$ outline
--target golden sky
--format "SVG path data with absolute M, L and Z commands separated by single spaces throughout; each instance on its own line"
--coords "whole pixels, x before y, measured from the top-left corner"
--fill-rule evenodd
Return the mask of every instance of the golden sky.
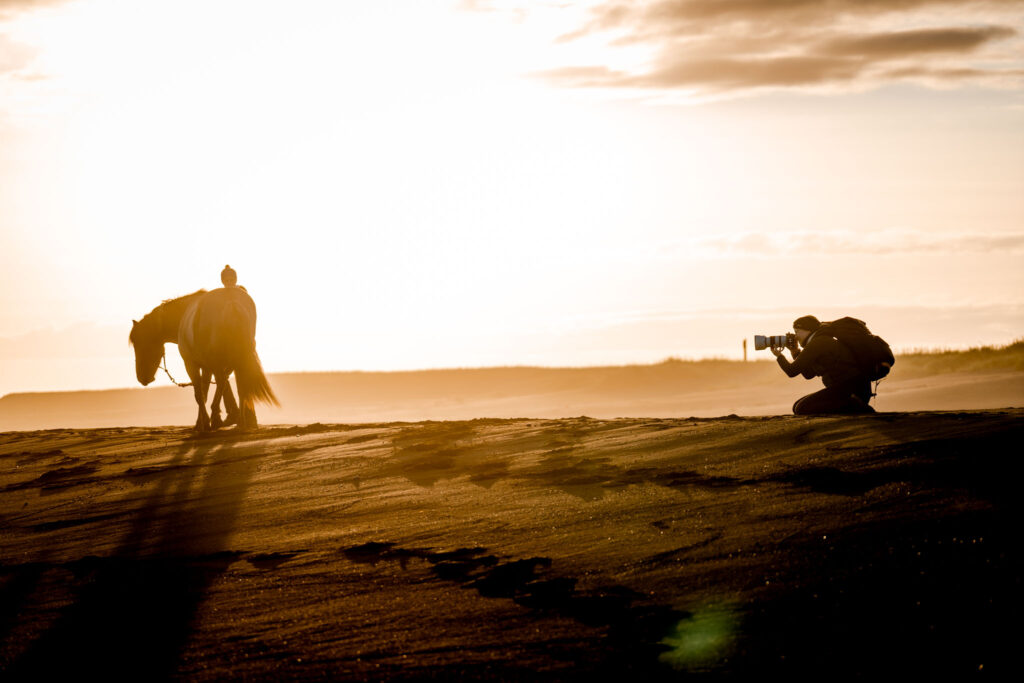
M 657 0 L 649 2 L 290 1 L 0 0 L 0 391 L 125 386 L 135 381 L 126 341 L 131 322 L 168 297 L 217 286 L 219 269 L 230 262 L 259 306 L 258 346 L 267 370 L 382 369 L 519 364 L 567 365 L 651 362 L 670 356 L 739 356 L 742 337 L 784 332 L 798 315 L 857 315 L 899 348 L 1006 342 L 1024 335 L 1024 4 L 1017 0 Z

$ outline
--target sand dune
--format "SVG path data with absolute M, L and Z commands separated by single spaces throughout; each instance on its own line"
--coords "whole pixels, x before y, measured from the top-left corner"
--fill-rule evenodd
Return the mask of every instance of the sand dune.
M 965 675 L 1014 669 L 1020 569 L 1014 472 L 1024 410 L 998 412 L 922 413 L 845 418 L 537 419 L 281 427 L 197 439 L 187 429 L 145 428 L 7 433 L 0 437 L 0 634 L 0 678 L 22 680 L 61 676 L 152 679 L 575 679 L 591 675 L 676 679 L 687 672 L 830 677 L 863 674 Z
M 271 375 L 270 380 L 281 402 L 281 408 L 260 407 L 259 416 L 262 424 L 281 424 L 440 420 L 525 417 L 553 418 L 584 415 L 601 418 L 787 414 L 796 399 L 821 387 L 820 380 L 787 379 L 772 362 L 699 361 L 616 367 L 576 368 L 497 368 L 380 373 L 300 373 Z M 13 394 L 0 398 L 0 431 L 68 428 L 181 425 L 195 424 L 196 414 L 191 389 L 162 387 L 104 391 Z M 898 364 L 893 376 L 880 385 L 876 406 L 881 411 L 988 409 L 1024 405 L 1024 371 L 1005 367 L 982 370 L 966 368 L 951 372 L 928 366 L 926 372 L 909 362 Z

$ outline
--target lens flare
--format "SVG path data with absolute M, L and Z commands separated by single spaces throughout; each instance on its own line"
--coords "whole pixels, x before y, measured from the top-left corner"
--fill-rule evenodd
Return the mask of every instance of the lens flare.
M 740 623 L 738 612 L 733 606 L 720 604 L 699 607 L 689 617 L 678 622 L 672 635 L 663 639 L 661 643 L 672 648 L 660 655 L 659 660 L 678 670 L 687 670 L 712 668 L 720 663 L 732 653 Z

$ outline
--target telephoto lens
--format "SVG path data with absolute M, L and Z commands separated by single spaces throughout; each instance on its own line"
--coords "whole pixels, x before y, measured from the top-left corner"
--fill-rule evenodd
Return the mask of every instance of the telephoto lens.
M 791 333 L 780 335 L 774 335 L 770 336 L 762 335 L 754 335 L 754 346 L 755 350 L 762 350 L 773 346 L 778 347 L 787 347 L 791 345 L 791 338 L 796 339 Z

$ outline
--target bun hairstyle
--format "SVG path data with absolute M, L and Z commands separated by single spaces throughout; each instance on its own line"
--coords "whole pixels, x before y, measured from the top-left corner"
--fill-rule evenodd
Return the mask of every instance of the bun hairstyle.
M 810 332 L 814 332 L 821 327 L 821 322 L 816 317 L 809 315 L 803 316 L 797 319 L 793 322 L 793 329 L 799 329 L 806 330 Z
M 231 287 L 237 285 L 237 273 L 227 264 L 221 272 L 221 282 L 226 287 Z

